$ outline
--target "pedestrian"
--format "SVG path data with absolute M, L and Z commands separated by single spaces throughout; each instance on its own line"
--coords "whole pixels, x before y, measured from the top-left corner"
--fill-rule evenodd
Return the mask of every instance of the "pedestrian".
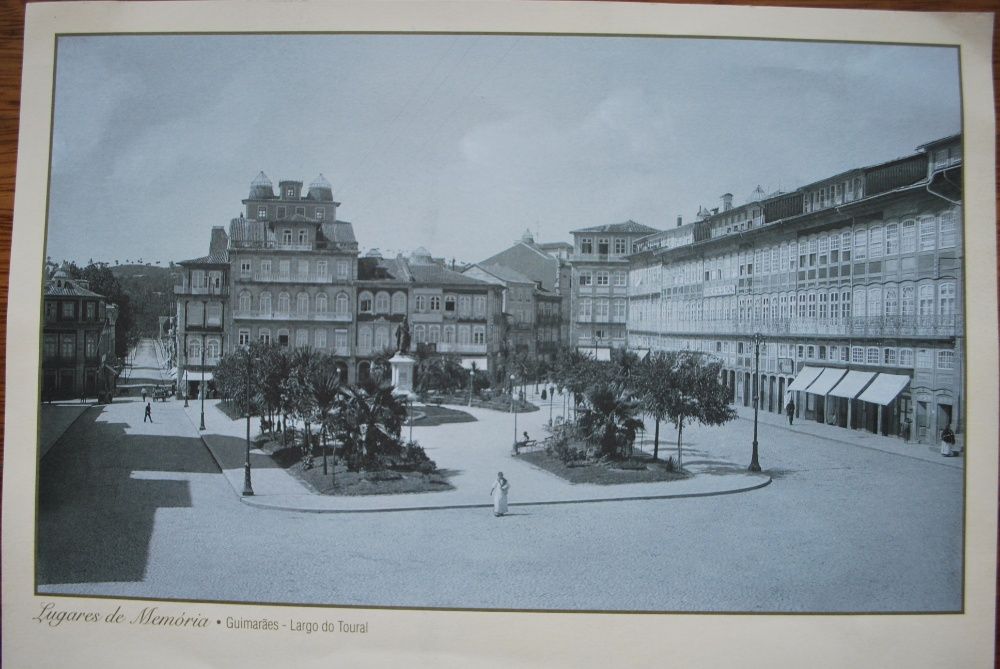
M 955 433 L 950 429 L 950 424 L 945 426 L 941 434 L 941 445 L 940 452 L 943 457 L 953 457 L 958 454 L 953 449 L 955 442 Z
M 144 420 L 144 424 L 147 420 L 151 423 L 153 422 L 151 416 L 151 403 L 147 402 L 145 407 Z
M 146 401 L 147 391 L 146 387 L 142 387 L 141 389 L 141 393 L 142 401 L 144 402 Z
M 790 398 L 785 408 L 787 414 L 789 425 L 792 425 L 795 411 L 795 405 L 793 400 Z
M 508 492 L 510 487 L 509 483 L 505 478 L 502 472 L 498 472 L 496 481 L 495 481 L 490 493 L 494 502 L 494 515 L 497 517 L 505 515 L 507 511 L 508 501 Z

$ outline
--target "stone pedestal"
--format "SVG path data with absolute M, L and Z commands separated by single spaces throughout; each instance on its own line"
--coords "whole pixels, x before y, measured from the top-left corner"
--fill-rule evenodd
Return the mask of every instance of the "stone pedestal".
M 393 394 L 397 396 L 401 396 L 411 400 L 415 399 L 416 395 L 413 391 L 414 369 L 416 362 L 413 358 L 397 352 L 389 361 L 391 368 L 391 382 L 395 389 Z

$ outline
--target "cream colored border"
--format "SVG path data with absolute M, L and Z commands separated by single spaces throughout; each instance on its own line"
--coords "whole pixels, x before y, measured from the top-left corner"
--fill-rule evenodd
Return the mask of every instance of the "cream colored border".
M 486 2 L 68 3 L 28 5 L 8 328 L 3 525 L 3 658 L 5 666 L 155 667 L 353 667 L 402 665 L 445 667 L 800 666 L 805 661 L 812 667 L 897 667 L 988 666 L 993 647 L 997 488 L 997 333 L 992 82 L 990 66 L 992 16 L 987 15 L 587 3 L 490 1 Z M 33 516 L 38 348 L 38 290 L 42 263 L 54 39 L 56 32 L 258 32 L 323 30 L 671 34 L 949 44 L 962 44 L 965 117 L 967 295 L 974 296 L 968 310 L 968 443 L 966 547 L 965 615 L 791 616 L 524 614 L 466 612 L 301 610 L 305 619 L 367 618 L 371 631 L 364 637 L 151 629 L 129 631 L 102 625 L 44 628 L 31 621 L 40 598 L 33 597 Z M 233 605 L 169 605 L 214 617 L 234 614 Z M 82 609 L 113 610 L 111 600 L 62 600 Z M 299 609 L 282 607 L 269 613 L 282 620 Z M 249 606 L 238 609 L 246 617 L 269 609 Z

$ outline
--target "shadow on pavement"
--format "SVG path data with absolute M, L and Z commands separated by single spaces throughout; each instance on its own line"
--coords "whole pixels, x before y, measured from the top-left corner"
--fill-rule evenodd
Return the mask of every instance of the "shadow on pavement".
M 140 581 L 144 578 L 155 512 L 160 509 L 191 506 L 189 486 L 186 481 L 133 478 L 133 472 L 220 473 L 198 438 L 131 434 L 125 435 L 125 424 L 97 422 L 100 410 L 92 410 L 79 419 L 68 434 L 59 440 L 41 461 L 39 476 L 36 555 L 36 584 L 123 581 Z

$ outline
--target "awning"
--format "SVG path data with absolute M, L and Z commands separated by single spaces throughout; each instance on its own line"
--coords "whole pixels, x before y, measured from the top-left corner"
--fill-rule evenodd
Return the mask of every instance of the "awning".
M 611 361 L 611 348 L 605 348 L 583 347 L 578 347 L 579 352 L 598 361 Z
M 879 373 L 876 378 L 860 396 L 858 399 L 882 405 L 887 405 L 893 401 L 905 387 L 910 383 L 910 376 L 883 373 Z
M 820 368 L 805 366 L 799 373 L 786 390 L 793 391 L 805 390 L 820 374 L 823 370 Z
M 806 392 L 824 396 L 830 392 L 844 376 L 847 370 L 836 368 L 825 368 L 818 378 L 808 387 Z
M 202 372 L 198 371 L 185 371 L 184 380 L 185 383 L 193 382 L 198 383 L 202 381 Z M 204 374 L 204 379 L 206 382 L 214 380 L 212 372 L 205 371 Z
M 472 368 L 472 364 L 475 363 L 477 370 L 486 371 L 488 366 L 488 362 L 486 357 L 469 357 L 461 359 L 460 363 L 463 368 L 471 370 Z
M 829 395 L 851 399 L 855 398 L 862 390 L 874 377 L 876 373 L 852 370 L 841 380 L 839 384 L 828 393 Z

